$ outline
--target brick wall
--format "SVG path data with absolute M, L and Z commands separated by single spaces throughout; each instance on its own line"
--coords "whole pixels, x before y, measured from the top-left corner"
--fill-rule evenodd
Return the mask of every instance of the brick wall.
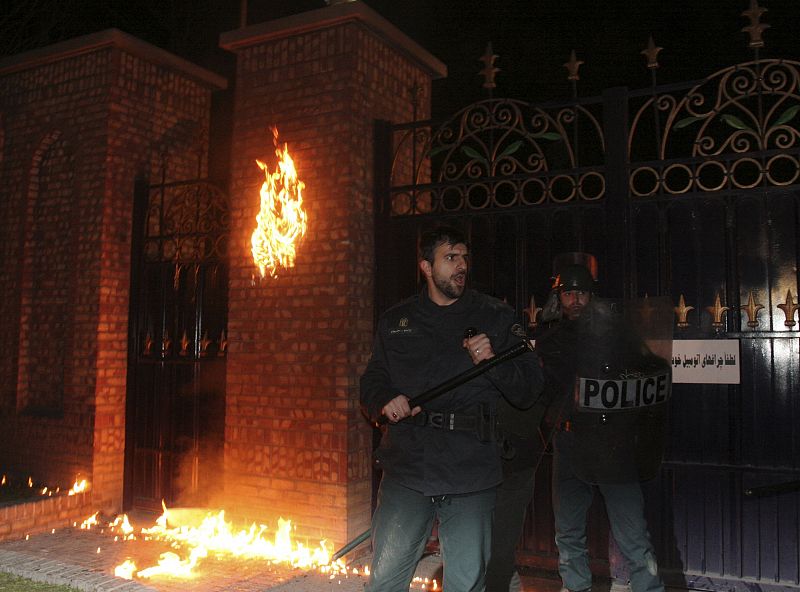
M 422 87 L 421 117 L 427 117 L 431 78 L 444 75 L 444 67 L 366 6 L 355 1 L 224 34 L 221 44 L 238 55 L 231 172 L 231 242 L 225 457 L 225 504 L 262 519 L 291 518 L 307 536 L 321 535 L 340 544 L 369 527 L 371 491 L 371 429 L 359 414 L 358 379 L 370 352 L 373 327 L 373 132 L 375 119 L 406 121 L 412 119 L 411 86 Z M 254 267 L 248 246 L 258 207 L 258 190 L 263 176 L 254 161 L 259 158 L 275 164 L 269 126 L 277 126 L 307 187 L 303 195 L 309 219 L 307 236 L 298 252 L 296 268 L 278 278 L 251 282 Z
M 101 508 L 120 508 L 122 495 L 132 199 L 135 176 L 156 175 L 159 156 L 164 149 L 172 154 L 167 176 L 174 179 L 197 175 L 197 140 L 207 131 L 211 91 L 224 85 L 224 80 L 118 31 L 110 30 L 0 61 L 0 316 L 3 320 L 0 347 L 0 466 L 48 482 L 71 482 L 79 472 L 93 482 L 94 500 Z
M 225 506 L 241 514 L 269 520 L 282 516 L 294 519 L 301 534 L 343 542 L 368 527 L 371 495 L 371 431 L 358 409 L 358 377 L 369 355 L 373 328 L 373 136 L 375 119 L 406 121 L 412 118 L 411 87 L 421 88 L 419 118 L 427 117 L 431 78 L 444 75 L 444 67 L 366 6 L 354 1 L 223 35 L 223 45 L 238 54 L 231 170 L 231 255 L 225 451 Z M 97 509 L 114 510 L 122 503 L 132 196 L 135 177 L 158 177 L 161 153 L 168 153 L 167 181 L 197 176 L 199 139 L 207 135 L 211 91 L 225 82 L 211 74 L 119 32 L 108 31 L 0 61 L 0 315 L 4 325 L 0 339 L 0 467 L 49 482 L 71 482 L 78 473 L 90 478 Z M 249 247 L 263 175 L 254 162 L 258 157 L 274 164 L 271 125 L 277 125 L 305 180 L 309 233 L 299 251 L 297 267 L 279 278 L 254 283 Z
M 9 506 L 0 507 L 0 541 L 24 538 L 25 536 L 49 531 L 53 529 L 79 525 L 96 511 L 91 491 L 70 496 L 61 495 Z

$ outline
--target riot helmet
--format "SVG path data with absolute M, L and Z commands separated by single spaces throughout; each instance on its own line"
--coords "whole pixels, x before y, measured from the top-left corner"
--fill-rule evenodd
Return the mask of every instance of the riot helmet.
M 561 291 L 573 291 L 594 292 L 594 279 L 590 271 L 586 266 L 578 264 L 570 264 L 563 268 L 556 277 L 554 283 L 553 288 Z
M 553 274 L 550 294 L 538 318 L 541 323 L 548 323 L 558 320 L 562 317 L 563 309 L 560 299 L 560 294 L 567 291 L 582 291 L 590 294 L 594 294 L 597 275 L 597 260 L 592 254 L 580 252 L 564 252 L 556 256 L 553 261 Z

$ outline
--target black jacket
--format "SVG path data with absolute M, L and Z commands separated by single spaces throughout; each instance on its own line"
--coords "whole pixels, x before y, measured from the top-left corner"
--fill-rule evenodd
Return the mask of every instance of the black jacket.
M 514 321 L 513 309 L 496 299 L 468 289 L 457 302 L 447 306 L 440 306 L 431 301 L 424 291 L 389 310 L 380 319 L 371 358 L 360 382 L 362 410 L 371 421 L 378 421 L 383 406 L 400 393 L 411 398 L 474 366 L 471 358 L 462 346 L 465 330 L 471 326 L 488 335 L 496 355 L 521 340 L 511 332 Z M 386 425 L 376 459 L 379 467 L 389 476 L 403 485 L 431 496 L 475 492 L 495 486 L 501 479 L 498 442 L 481 442 L 475 433 L 466 431 L 451 431 L 416 425 L 406 420 L 394 425 Z M 498 398 L 502 395 L 518 407 L 529 407 L 539 395 L 543 381 L 537 357 L 532 353 L 526 353 L 491 369 L 486 373 L 427 403 L 424 410 L 476 415 L 483 403 L 495 414 Z
M 536 351 L 541 361 L 544 382 L 544 386 L 541 394 L 533 405 L 526 409 L 519 409 L 504 399 L 498 403 L 498 416 L 503 442 L 503 468 L 506 473 L 537 466 L 551 441 L 554 428 L 564 407 L 564 393 L 568 390 L 566 386 L 574 381 L 574 356 L 576 337 L 572 322 L 563 321 L 545 327 L 536 333 Z

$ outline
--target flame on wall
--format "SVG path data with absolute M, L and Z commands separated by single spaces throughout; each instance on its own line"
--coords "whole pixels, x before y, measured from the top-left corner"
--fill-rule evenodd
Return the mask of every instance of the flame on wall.
M 256 219 L 257 225 L 251 237 L 252 253 L 254 261 L 258 267 L 262 278 L 268 274 L 272 277 L 276 277 L 280 268 L 294 268 L 297 245 L 307 231 L 307 217 L 302 205 L 302 194 L 305 184 L 298 179 L 293 160 L 289 153 L 287 144 L 279 145 L 277 127 L 272 127 L 273 141 L 278 162 L 275 172 L 270 172 L 268 165 L 257 159 L 256 164 L 265 172 L 265 179 L 260 190 L 260 209 Z

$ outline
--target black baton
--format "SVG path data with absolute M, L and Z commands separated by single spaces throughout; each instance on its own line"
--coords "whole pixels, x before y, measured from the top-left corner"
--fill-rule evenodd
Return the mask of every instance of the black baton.
M 529 340 L 524 340 L 498 354 L 491 358 L 482 361 L 465 371 L 430 389 L 410 399 L 408 404 L 411 409 L 424 404 L 483 374 L 495 366 L 534 349 Z M 378 420 L 379 426 L 389 421 L 385 415 Z

